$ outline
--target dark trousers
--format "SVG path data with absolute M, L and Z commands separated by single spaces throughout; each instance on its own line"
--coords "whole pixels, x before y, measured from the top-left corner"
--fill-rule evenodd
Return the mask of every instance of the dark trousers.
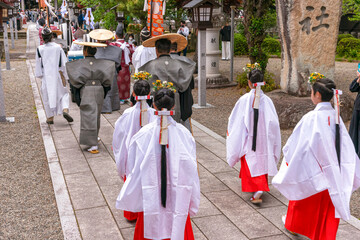
M 183 56 L 186 56 L 187 51 L 187 47 L 182 51 L 183 52 Z M 181 52 L 179 52 L 178 53 L 179 57 L 181 54 Z

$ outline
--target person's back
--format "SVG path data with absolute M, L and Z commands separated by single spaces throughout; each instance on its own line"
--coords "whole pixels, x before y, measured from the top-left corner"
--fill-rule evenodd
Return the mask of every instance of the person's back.
M 195 215 L 198 209 L 200 200 L 200 188 L 196 160 L 196 146 L 195 141 L 190 132 L 181 125 L 177 123 L 168 115 L 172 113 L 165 109 L 171 109 L 175 100 L 169 89 L 161 89 L 155 96 L 154 102 L 156 107 L 164 110 L 158 112 L 159 116 L 156 120 L 143 127 L 133 138 L 130 143 L 127 170 L 130 173 L 121 191 L 116 203 L 117 208 L 136 212 L 140 212 L 135 229 L 134 239 L 166 239 L 170 238 L 174 240 L 194 239 L 191 227 L 191 223 L 189 217 Z M 167 98 L 170 94 L 172 103 L 166 106 L 161 104 L 162 99 Z

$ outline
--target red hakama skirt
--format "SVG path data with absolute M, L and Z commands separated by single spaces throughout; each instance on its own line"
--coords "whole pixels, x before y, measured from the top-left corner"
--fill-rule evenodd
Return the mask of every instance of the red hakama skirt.
M 326 190 L 311 196 L 305 199 L 296 201 L 289 201 L 288 211 L 286 217 L 285 228 L 292 232 L 300 234 L 308 237 L 314 240 L 335 240 L 337 231 L 339 224 L 340 219 L 335 217 L 335 209 L 330 197 L 328 190 Z
M 141 213 L 138 213 L 138 217 L 137 222 L 135 228 L 134 236 L 134 240 L 149 240 L 151 239 L 144 238 L 144 219 L 143 212 L 139 212 Z M 185 227 L 184 240 L 195 240 L 193 233 L 190 217 L 188 216 Z M 171 240 L 169 239 L 163 239 L 166 240 Z
M 244 155 L 242 158 L 241 156 L 241 166 L 239 178 L 241 178 L 242 188 L 242 192 L 246 192 L 269 191 L 268 180 L 268 175 L 266 174 L 260 176 L 254 177 L 252 177 L 248 166 Z
M 117 78 L 117 82 L 119 91 L 119 99 L 121 100 L 125 100 L 130 98 L 130 85 L 131 81 L 130 74 L 129 65 L 126 65 L 122 59 L 121 69 L 118 74 Z
M 137 219 L 138 215 L 138 213 L 128 212 L 130 211 L 124 211 L 124 217 L 129 221 L 135 221 Z M 124 176 L 124 183 L 126 180 L 126 176 Z

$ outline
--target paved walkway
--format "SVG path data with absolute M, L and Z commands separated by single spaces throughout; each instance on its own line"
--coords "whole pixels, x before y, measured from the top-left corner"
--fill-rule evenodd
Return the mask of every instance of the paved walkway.
M 123 184 L 118 176 L 111 147 L 114 124 L 128 106 L 123 104 L 121 110 L 108 115 L 102 115 L 101 120 L 99 154 L 94 155 L 90 154 L 79 144 L 80 116 L 79 110 L 75 103 L 71 103 L 70 112 L 74 119 L 74 123 L 69 124 L 61 116 L 55 117 L 55 124 L 49 127 L 45 122 L 46 119 L 39 94 L 40 80 L 34 78 L 35 60 L 28 60 L 28 69 L 32 85 L 42 133 L 47 154 L 61 221 L 65 239 L 133 239 L 134 223 L 130 223 L 125 220 L 121 211 L 115 209 L 115 200 Z M 230 240 L 253 239 L 265 240 L 308 239 L 303 237 L 294 237 L 286 231 L 281 222 L 281 216 L 286 213 L 287 200 L 270 185 L 271 192 L 263 195 L 264 203 L 259 207 L 248 202 L 252 194 L 241 192 L 241 185 L 239 177 L 239 164 L 234 169 L 228 166 L 225 159 L 226 152 L 224 139 L 193 120 L 193 128 L 197 146 L 197 155 L 199 166 L 201 189 L 201 202 L 199 211 L 196 217 L 192 218 L 192 224 L 196 240 L 209 239 L 217 240 L 222 239 Z M 338 239 L 359 239 L 360 233 L 360 226 L 359 221 L 353 218 L 349 223 L 342 221 L 338 231 Z M 36 31 L 32 24 L 29 28 L 30 42 L 35 43 Z M 36 51 L 32 45 L 28 50 L 30 54 Z

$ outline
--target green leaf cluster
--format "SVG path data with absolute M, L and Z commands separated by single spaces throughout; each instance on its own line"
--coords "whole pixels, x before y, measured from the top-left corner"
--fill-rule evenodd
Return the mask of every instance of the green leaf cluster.
M 275 78 L 274 80 L 275 75 L 274 74 L 267 71 L 266 71 L 264 75 L 264 80 L 266 83 L 265 85 L 260 88 L 265 92 L 269 92 L 280 88 L 280 86 L 275 83 Z M 248 77 L 246 72 L 242 72 L 244 73 L 239 74 L 236 79 L 238 83 L 240 88 L 245 88 L 247 92 L 251 91 L 248 85 Z

